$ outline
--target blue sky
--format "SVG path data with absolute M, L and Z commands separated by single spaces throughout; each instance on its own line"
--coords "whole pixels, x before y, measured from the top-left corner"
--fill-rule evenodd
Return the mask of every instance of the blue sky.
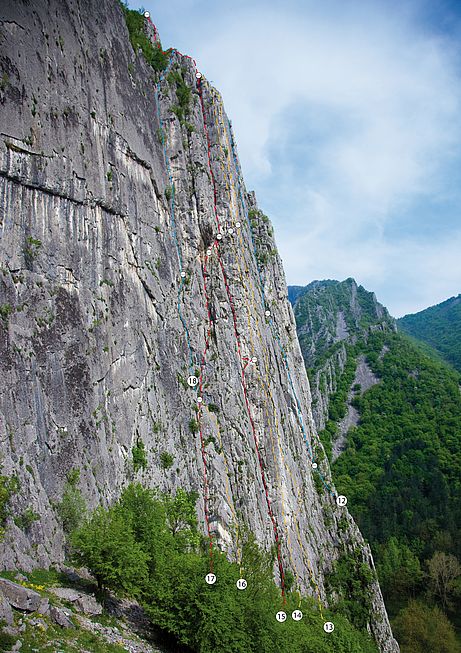
M 221 91 L 227 112 L 233 124 L 247 187 L 256 191 L 259 205 L 271 217 L 289 284 L 305 285 L 314 279 L 332 278 L 343 279 L 351 276 L 375 293 L 395 316 L 420 310 L 461 292 L 461 2 L 422 0 L 321 0 L 252 0 L 223 3 L 207 0 L 143 0 L 159 30 L 164 48 L 173 47 L 196 58 L 200 71 Z

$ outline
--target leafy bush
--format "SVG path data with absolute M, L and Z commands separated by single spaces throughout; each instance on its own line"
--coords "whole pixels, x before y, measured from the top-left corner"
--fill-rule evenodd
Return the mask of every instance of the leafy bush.
M 10 635 L 2 630 L 3 626 L 6 626 L 6 622 L 0 619 L 0 651 L 10 651 L 17 640 L 17 636 Z
M 360 550 L 356 549 L 352 554 L 345 555 L 335 562 L 333 571 L 327 578 L 329 590 L 337 596 L 336 603 L 337 608 L 359 629 L 365 629 L 371 617 L 372 602 L 371 598 L 370 585 L 374 578 L 373 573 L 367 563 L 363 561 Z
M 176 95 L 178 100 L 178 104 L 173 106 L 171 109 L 177 116 L 182 124 L 186 125 L 186 118 L 189 114 L 190 106 L 190 102 L 192 95 L 190 87 L 185 82 L 183 69 L 182 71 L 172 71 L 168 76 L 168 80 L 172 85 L 174 82 L 176 89 Z
M 195 419 L 191 419 L 189 422 L 189 429 L 192 434 L 194 434 L 198 433 L 199 429 L 199 425 L 197 421 Z
M 317 473 L 314 473 L 313 476 L 314 485 L 317 492 L 319 496 L 322 496 L 324 492 L 325 488 L 325 487 L 320 477 Z
M 135 446 L 134 445 L 132 449 L 133 467 L 135 472 L 142 468 L 143 470 L 147 468 L 148 462 L 144 444 L 142 440 L 138 439 Z
M 41 241 L 30 236 L 26 238 L 26 243 L 23 249 L 23 251 L 25 258 L 26 264 L 29 265 L 37 258 L 40 249 L 42 245 Z
M 136 55 L 140 48 L 143 55 L 148 64 L 157 72 L 163 71 L 167 67 L 169 56 L 169 52 L 163 52 L 160 43 L 153 45 L 147 35 L 145 29 L 145 19 L 140 11 L 130 10 L 126 5 L 121 2 L 122 10 L 123 10 L 131 44 Z
M 162 425 L 160 421 L 154 421 L 152 425 L 152 431 L 156 434 L 157 434 L 161 431 L 162 427 Z
M 11 304 L 2 304 L 4 305 L 0 305 L 0 319 L 4 322 L 5 326 L 8 323 L 9 317 L 12 313 L 14 309 L 13 308 Z
M 80 478 L 80 470 L 74 469 L 68 473 L 61 502 L 56 506 L 58 514 L 62 522 L 64 532 L 68 534 L 80 525 L 85 516 L 86 510 L 86 504 L 80 490 L 77 486 Z
M 341 614 L 334 615 L 335 631 L 328 635 L 323 631 L 323 623 L 315 601 L 309 597 L 303 597 L 300 607 L 298 594 L 288 592 L 285 606 L 272 577 L 274 556 L 258 547 L 252 534 L 246 535 L 242 548 L 242 564 L 249 587 L 243 593 L 235 587 L 240 574 L 239 565 L 230 562 L 215 546 L 213 553 L 213 567 L 218 579 L 214 586 L 206 585 L 205 576 L 210 570 L 208 543 L 198 531 L 195 505 L 198 495 L 179 488 L 174 496 L 159 493 L 136 484 L 126 488 L 118 501 L 108 509 L 99 508 L 72 536 L 76 562 L 87 567 L 96 576 L 99 586 L 134 596 L 139 600 L 153 624 L 174 638 L 179 646 L 196 653 L 345 653 L 376 653 L 377 649 L 366 633 L 355 630 Z M 282 607 L 289 614 L 299 606 L 304 614 L 303 620 L 297 623 L 290 619 L 280 625 L 275 619 L 275 613 Z
M 28 507 L 27 509 L 23 511 L 20 515 L 16 516 L 14 519 L 15 524 L 20 528 L 26 531 L 29 529 L 33 522 L 39 520 L 40 516 L 38 513 L 34 512 L 32 508 Z
M 11 498 L 19 489 L 19 482 L 16 476 L 10 477 L 4 475 L 0 475 L 0 543 L 3 539 L 4 535 L 4 526 L 10 513 L 8 508 L 8 504 Z
M 174 462 L 174 456 L 168 452 L 166 451 L 162 451 L 160 455 L 160 462 L 163 469 L 166 470 L 171 468 Z
M 261 266 L 266 266 L 269 260 L 269 256 L 267 252 L 258 251 L 256 256 L 258 264 Z

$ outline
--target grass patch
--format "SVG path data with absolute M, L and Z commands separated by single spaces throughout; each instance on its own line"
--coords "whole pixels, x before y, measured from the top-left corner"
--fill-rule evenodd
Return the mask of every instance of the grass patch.
M 120 2 L 125 17 L 125 21 L 128 29 L 130 41 L 136 55 L 140 49 L 146 61 L 156 72 L 160 72 L 166 69 L 169 58 L 169 52 L 163 52 L 160 43 L 153 45 L 146 34 L 145 27 L 145 19 L 140 11 L 130 10 L 125 3 Z

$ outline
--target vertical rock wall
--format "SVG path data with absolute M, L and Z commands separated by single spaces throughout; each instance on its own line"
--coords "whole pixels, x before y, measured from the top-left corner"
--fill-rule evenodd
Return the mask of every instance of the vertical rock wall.
M 372 565 L 371 557 L 346 509 L 337 507 L 330 474 L 317 440 L 311 412 L 311 399 L 282 268 L 270 226 L 243 184 L 232 130 L 219 95 L 197 72 L 193 60 L 172 51 L 166 72 L 160 77 L 131 48 L 121 9 L 113 0 L 22 1 L 1 8 L 0 169 L 0 307 L 0 437 L 4 475 L 18 475 L 21 490 L 11 500 L 17 514 L 30 507 L 41 517 L 24 532 L 10 519 L 1 552 L 1 566 L 28 568 L 64 559 L 64 538 L 56 510 L 70 469 L 80 469 L 80 486 L 90 508 L 113 500 L 132 479 L 173 491 L 179 485 L 199 491 L 198 514 L 204 529 L 229 556 L 238 559 L 243 525 L 250 528 L 264 547 L 276 546 L 279 559 L 275 572 L 280 584 L 289 568 L 299 586 L 325 601 L 324 576 L 341 553 L 359 546 Z M 379 589 L 375 583 L 373 632 L 383 651 L 396 651 Z M 132 449 L 144 444 L 148 467 L 134 471 Z M 181 114 L 180 84 L 191 89 L 187 115 Z M 190 375 L 200 379 L 195 387 L 188 384 Z M 315 490 L 314 473 L 321 479 L 320 490 Z M 337 528 L 342 516 L 347 527 Z

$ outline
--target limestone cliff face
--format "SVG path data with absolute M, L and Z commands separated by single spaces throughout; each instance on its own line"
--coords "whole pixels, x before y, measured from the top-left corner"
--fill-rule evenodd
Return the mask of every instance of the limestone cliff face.
M 1 6 L 0 175 L 1 267 L 0 284 L 0 437 L 4 475 L 17 475 L 21 486 L 10 503 L 17 514 L 30 507 L 41 517 L 24 531 L 10 519 L 0 552 L 2 567 L 30 568 L 64 560 L 64 536 L 56 510 L 70 469 L 80 469 L 80 487 L 90 508 L 113 500 L 132 479 L 171 490 L 181 485 L 199 491 L 198 514 L 204 530 L 233 558 L 238 558 L 241 529 L 247 524 L 266 548 L 278 544 L 277 577 L 290 568 L 299 586 L 326 601 L 324 579 L 336 557 L 358 546 L 371 566 L 371 556 L 346 509 L 337 507 L 327 463 L 322 458 L 311 411 L 311 398 L 284 277 L 270 227 L 243 183 L 231 127 L 218 94 L 197 71 L 191 58 L 172 52 L 165 73 L 157 74 L 131 47 L 121 8 L 115 1 L 23 0 Z M 383 652 L 399 650 L 391 634 L 378 585 L 373 586 L 374 615 L 370 627 Z M 132 450 L 144 445 L 148 466 L 135 472 Z M 324 477 L 324 491 L 315 490 L 314 473 Z M 198 385 L 188 385 L 190 375 L 199 378 Z M 191 91 L 184 107 L 184 85 Z M 311 468 L 318 455 L 318 471 Z

